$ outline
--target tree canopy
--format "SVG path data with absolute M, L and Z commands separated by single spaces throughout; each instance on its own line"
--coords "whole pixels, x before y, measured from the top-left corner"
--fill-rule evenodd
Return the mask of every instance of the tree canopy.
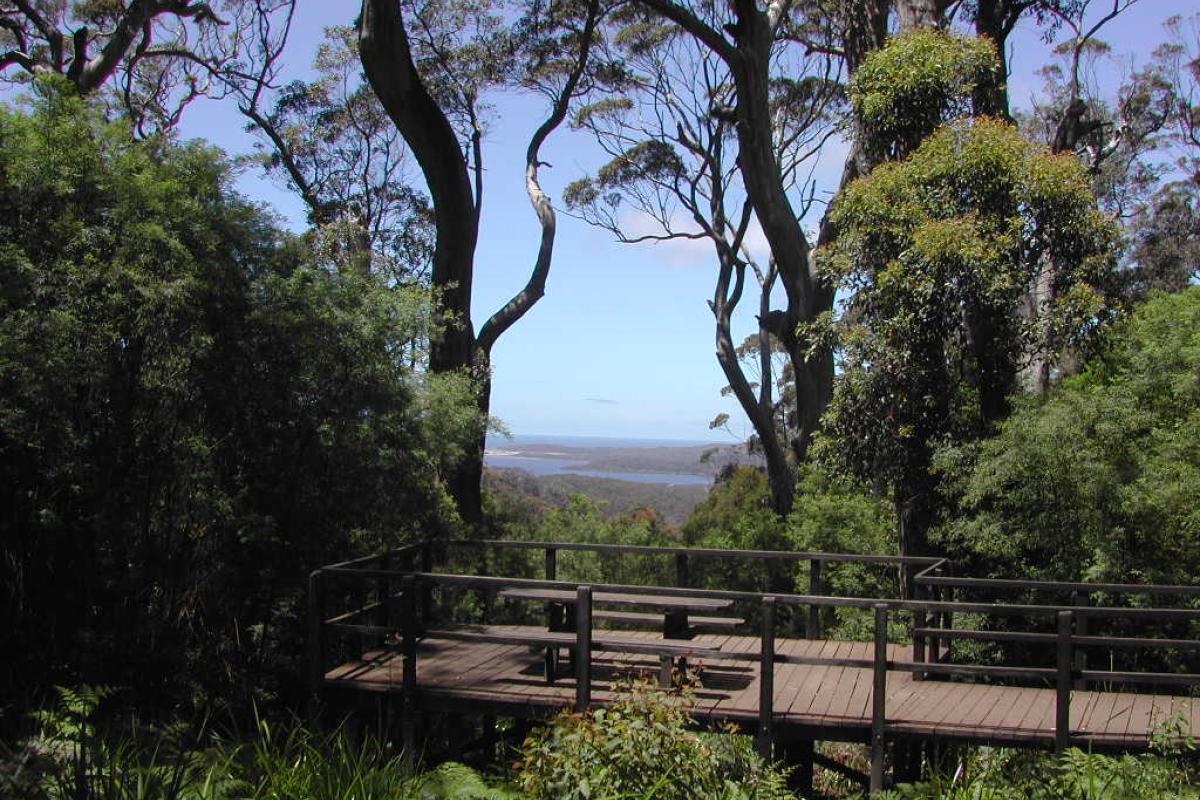
M 52 83 L 40 84 L 31 110 L 0 109 L 0 468 L 4 493 L 0 567 L 6 655 L 0 688 L 6 698 L 66 679 L 135 685 L 147 695 L 175 696 L 185 686 L 229 698 L 244 690 L 271 694 L 299 665 L 297 608 L 308 569 L 331 557 L 425 534 L 452 520 L 441 484 L 447 463 L 464 448 L 475 417 L 467 387 L 414 374 L 401 356 L 414 338 L 428 337 L 431 313 L 424 293 L 329 269 L 300 240 L 279 230 L 270 216 L 230 191 L 230 164 L 204 145 L 133 140 L 126 122 L 104 122 L 94 105 Z

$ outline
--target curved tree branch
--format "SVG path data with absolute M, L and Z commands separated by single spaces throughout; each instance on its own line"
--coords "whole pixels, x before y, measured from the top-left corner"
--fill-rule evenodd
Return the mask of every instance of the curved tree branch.
M 551 263 L 556 230 L 556 218 L 552 203 L 542 188 L 539 179 L 540 149 L 551 133 L 559 127 L 565 119 L 579 82 L 587 67 L 595 28 L 600 15 L 599 0 L 590 0 L 584 26 L 580 36 L 580 49 L 573 67 L 556 99 L 550 114 L 533 134 L 526 151 L 526 187 L 529 198 L 542 229 L 540 245 L 534 268 L 525 287 L 489 318 L 479 331 L 478 346 L 485 353 L 489 353 L 498 337 L 523 316 L 544 294 L 546 281 Z

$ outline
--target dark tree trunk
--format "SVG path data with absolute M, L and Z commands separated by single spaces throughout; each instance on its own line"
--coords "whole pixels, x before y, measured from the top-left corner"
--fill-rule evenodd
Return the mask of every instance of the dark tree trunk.
M 364 0 L 359 28 L 360 55 L 368 81 L 415 156 L 429 187 L 434 211 L 436 236 L 431 277 L 445 330 L 431 344 L 430 369 L 435 372 L 467 371 L 474 366 L 475 340 L 470 314 L 474 260 L 479 220 L 468 169 L 453 127 L 422 81 L 412 57 L 399 5 L 395 0 Z M 482 472 L 482 445 L 476 453 L 469 454 L 448 478 L 449 488 L 462 518 L 470 524 L 482 517 L 479 482 Z
M 431 278 L 438 297 L 443 318 L 449 322 L 441 336 L 432 343 L 430 368 L 437 373 L 473 367 L 474 330 L 470 315 L 474 258 L 478 234 L 478 215 L 470 177 L 457 136 L 446 115 L 427 90 L 413 61 L 399 4 L 393 0 L 364 0 L 360 19 L 359 40 L 361 58 L 368 81 L 414 155 L 427 182 L 434 209 L 436 236 Z
M 977 115 L 1011 119 L 1007 83 L 1008 72 L 1007 51 L 1007 40 L 1021 14 L 1031 4 L 1026 0 L 980 0 L 977 5 L 975 24 L 976 35 L 990 39 L 995 44 L 998 61 L 998 68 L 993 80 L 977 86 L 973 94 L 974 111 Z

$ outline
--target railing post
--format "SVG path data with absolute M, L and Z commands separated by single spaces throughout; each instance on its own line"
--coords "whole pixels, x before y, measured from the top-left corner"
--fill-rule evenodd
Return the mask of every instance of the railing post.
M 433 600 L 433 585 L 425 582 L 422 588 L 421 618 L 423 626 L 427 627 L 432 618 Z M 434 572 L 434 550 L 432 541 L 427 540 L 422 544 L 421 556 L 422 571 L 428 573 Z
M 912 637 L 913 659 L 915 663 L 927 663 L 926 642 L 926 634 L 916 632 L 927 627 L 926 610 L 922 607 L 913 610 L 913 632 Z M 925 591 L 922 586 L 914 582 L 913 587 L 914 599 L 919 602 L 924 600 Z M 924 680 L 928 674 L 921 672 L 913 672 L 913 680 L 918 681 Z
M 326 610 L 326 595 L 325 574 L 320 568 L 310 573 L 309 580 L 309 651 L 310 673 L 310 693 L 314 711 L 314 716 L 320 701 L 321 690 L 324 679 L 324 660 L 325 656 L 324 625 Z
M 821 621 L 821 606 L 809 604 L 806 628 L 806 638 L 814 640 L 822 638 Z M 818 559 L 812 558 L 809 565 L 809 595 L 821 595 L 824 591 L 822 580 L 822 562 Z
M 566 621 L 563 617 L 563 605 L 552 602 L 548 602 L 543 606 L 549 631 L 563 630 L 567 629 Z M 548 646 L 545 651 L 544 658 L 544 666 L 547 683 L 552 683 L 556 680 L 559 661 L 559 650 L 553 646 Z M 557 579 L 557 549 L 553 547 L 546 547 L 544 553 L 544 579 L 552 581 Z
M 773 756 L 773 716 L 776 597 L 767 596 L 762 599 L 762 629 L 761 633 L 759 719 L 758 734 L 756 742 L 758 752 L 763 759 L 770 761 Z
M 402 661 L 402 740 L 406 760 L 415 758 L 417 733 L 416 709 L 417 667 L 417 639 L 420 623 L 418 616 L 417 602 L 418 584 L 416 576 L 409 574 L 401 578 L 402 608 L 402 641 L 401 645 Z
M 870 792 L 882 791 L 884 782 L 886 706 L 888 609 L 887 603 L 876 603 L 874 607 L 874 650 L 870 758 Z
M 1072 686 L 1072 674 L 1073 658 L 1071 637 L 1073 632 L 1073 611 L 1063 610 L 1057 614 L 1057 671 L 1056 694 L 1055 735 L 1055 751 L 1061 753 L 1070 745 L 1070 705 Z
M 378 626 L 387 627 L 390 619 L 390 604 L 391 584 L 389 579 L 386 575 L 379 578 L 378 585 L 378 608 L 376 618 Z M 385 571 L 389 570 L 391 565 L 390 552 L 386 551 L 380 556 L 379 567 Z
M 686 553 L 677 553 L 675 557 L 676 569 L 676 582 L 678 587 L 683 588 L 687 588 L 690 583 L 689 558 Z
M 1087 669 L 1087 647 L 1079 647 L 1074 649 L 1074 668 L 1080 673 Z M 1074 633 L 1077 637 L 1087 635 L 1088 619 L 1087 614 L 1080 614 L 1075 617 Z M 1082 589 L 1075 592 L 1074 604 L 1078 607 L 1087 607 L 1091 604 L 1089 594 Z M 1074 688 L 1078 690 L 1087 690 L 1087 681 L 1080 676 L 1075 682 Z
M 927 660 L 936 663 L 941 660 L 940 648 L 941 642 L 940 638 L 932 635 L 929 639 Z M 943 588 L 939 585 L 930 586 L 930 600 L 940 603 L 943 599 Z M 934 609 L 931 619 L 933 628 L 940 628 L 943 621 L 943 614 L 941 610 Z M 937 567 L 932 572 L 933 577 L 941 577 L 943 572 L 941 567 Z
M 584 711 L 590 706 L 591 694 L 592 595 L 591 586 L 578 586 L 576 601 L 576 650 L 575 655 L 576 683 L 575 711 Z
M 480 591 L 482 623 L 486 625 L 490 623 L 492 616 L 492 611 L 494 596 L 494 590 L 489 587 L 483 587 Z M 481 558 L 480 575 L 488 576 L 492 574 L 489 566 L 488 547 L 484 544 L 481 548 Z

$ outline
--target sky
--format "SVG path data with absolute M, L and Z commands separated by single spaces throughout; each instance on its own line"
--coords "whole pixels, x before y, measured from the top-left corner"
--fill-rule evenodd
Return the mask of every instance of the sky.
M 493 352 L 492 412 L 515 434 L 569 435 L 732 442 L 746 438 L 752 431 L 734 400 L 719 396 L 725 381 L 715 359 L 713 318 L 707 307 L 715 272 L 707 244 L 621 245 L 605 232 L 560 214 L 554 256 L 545 297 L 498 341 Z M 515 94 L 493 97 L 495 120 L 485 144 L 486 187 L 476 265 L 472 316 L 477 327 L 524 284 L 534 261 L 540 231 L 524 190 L 523 161 L 527 139 L 545 111 L 541 100 Z M 1195 10 L 1193 3 L 1182 0 L 1143 0 L 1103 34 L 1114 50 L 1105 68 L 1112 75 L 1145 58 L 1162 38 L 1163 19 Z M 290 79 L 305 76 L 325 26 L 352 23 L 359 4 L 342 0 L 300 0 L 286 54 L 284 74 Z M 182 116 L 182 135 L 207 139 L 233 155 L 248 152 L 254 143 L 232 103 L 196 101 Z M 543 185 L 553 199 L 561 196 L 562 187 L 596 167 L 602 160 L 587 136 L 562 127 L 543 148 L 542 158 L 554 166 L 542 170 Z M 1028 21 L 1012 40 L 1010 88 L 1014 106 L 1027 106 L 1042 82 L 1033 71 L 1048 61 L 1050 48 Z M 303 226 L 302 204 L 284 187 L 250 168 L 238 177 L 238 189 L 253 200 L 273 206 L 296 230 Z M 845 149 L 834 144 L 821 161 L 817 178 L 826 188 L 836 183 Z M 747 310 L 734 334 L 738 340 L 754 330 L 754 321 Z M 722 412 L 730 415 L 729 431 L 709 430 L 709 421 Z

